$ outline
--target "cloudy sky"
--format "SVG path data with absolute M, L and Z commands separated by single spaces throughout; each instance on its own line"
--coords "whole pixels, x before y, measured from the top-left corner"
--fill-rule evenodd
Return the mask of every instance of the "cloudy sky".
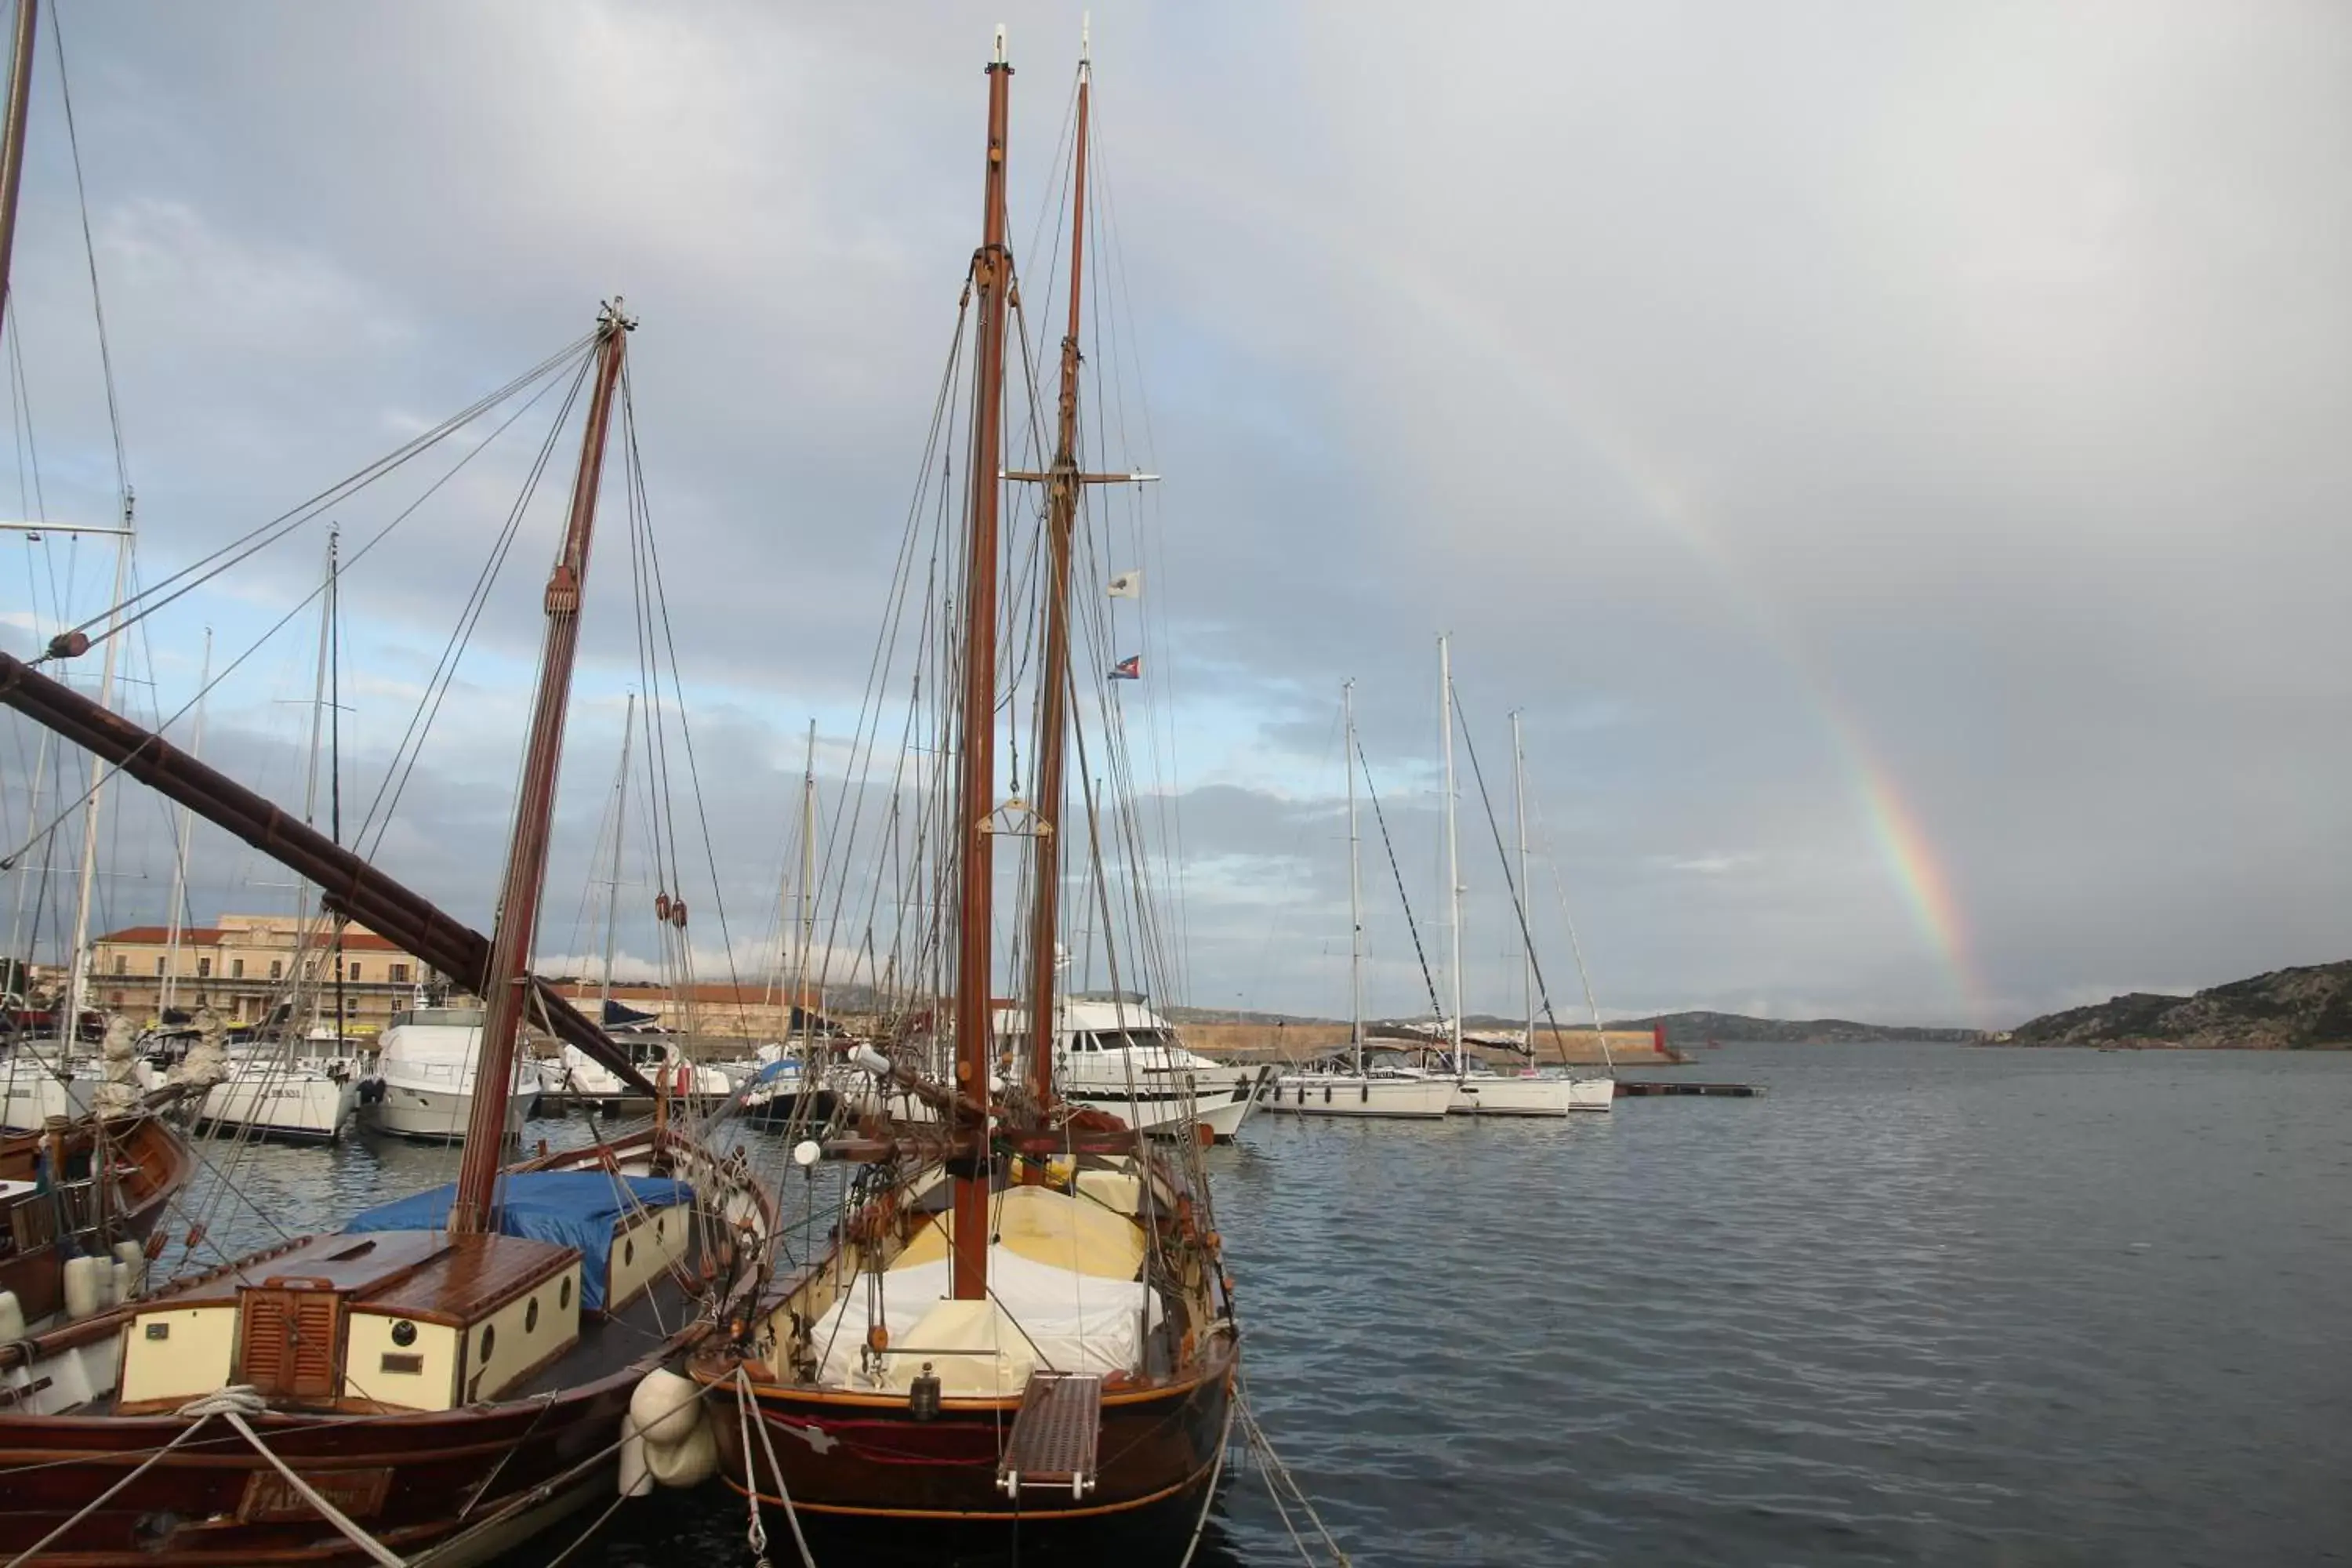
M 1325 1014 L 1345 1010 L 1346 868 L 1335 721 L 1347 678 L 1424 937 L 1436 938 L 1436 634 L 1451 630 L 1465 718 L 1498 797 L 1517 707 L 1542 822 L 1533 915 L 1556 992 L 1575 989 L 1559 913 L 1565 891 L 1601 1005 L 1994 1025 L 2126 988 L 2176 989 L 2349 953 L 2352 439 L 2352 16 L 2337 5 L 1096 5 L 1099 166 L 1116 229 L 1115 405 L 1092 416 L 1103 460 L 1166 475 L 1143 515 L 1181 814 L 1189 1001 Z M 853 724 L 973 242 L 989 24 L 1008 21 L 1015 63 L 1011 226 L 1034 291 L 1080 24 L 1077 5 L 804 7 L 709 5 L 63 7 L 65 44 L 146 581 L 159 578 L 387 450 L 585 331 L 600 298 L 627 295 L 638 426 L 734 936 L 761 929 L 797 801 L 801 730 L 814 716 L 830 778 Z M 10 506 L 55 521 L 110 512 L 114 468 L 52 37 L 44 30 L 8 334 L 23 363 Z M 555 518 L 535 508 L 381 857 L 394 873 L 486 920 Z M 538 438 L 525 420 L 353 574 L 347 602 L 350 787 L 371 795 Z M 601 557 L 543 948 L 570 942 L 634 665 L 623 555 Z M 209 624 L 226 660 L 307 593 L 322 546 L 314 529 L 147 622 L 129 703 L 185 702 Z M 311 649 L 298 620 L 220 687 L 206 755 L 279 799 L 297 799 Z M 0 543 L 0 608 L 16 646 L 102 605 L 103 545 Z M 1473 786 L 1463 812 L 1470 1006 L 1517 1005 L 1494 847 Z M 170 869 L 160 809 L 131 791 L 110 817 L 103 921 L 159 916 Z M 1375 1011 L 1411 1010 L 1422 985 L 1377 838 L 1366 845 Z M 199 840 L 197 913 L 289 898 L 243 850 Z M 21 842 L 36 739 L 10 721 L 6 830 Z M 415 497 L 417 484 L 338 512 L 357 536 Z

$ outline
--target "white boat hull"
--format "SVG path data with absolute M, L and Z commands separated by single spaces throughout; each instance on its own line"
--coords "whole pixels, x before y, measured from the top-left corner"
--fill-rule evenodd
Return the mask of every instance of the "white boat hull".
M 62 1083 L 44 1068 L 30 1061 L 10 1064 L 13 1068 L 0 1068 L 0 1131 L 32 1131 L 42 1130 L 51 1118 L 73 1119 L 89 1110 L 89 1085 L 79 1079 Z
M 248 1135 L 284 1142 L 334 1142 L 356 1108 L 360 1088 L 354 1079 L 339 1080 L 321 1073 L 298 1068 L 292 1072 L 263 1070 L 240 1073 L 209 1090 L 199 1112 L 199 1125 L 219 1136 Z
M 1295 1074 L 1276 1081 L 1266 1106 L 1271 1111 L 1305 1116 L 1421 1120 L 1442 1119 L 1454 1107 L 1454 1085 L 1451 1079 L 1344 1074 Z
M 1598 1077 L 1572 1079 L 1570 1110 L 1607 1112 L 1612 1109 L 1615 1094 L 1616 1082 L 1613 1078 Z
M 1114 1116 L 1152 1136 L 1183 1137 L 1192 1126 L 1205 1127 L 1215 1142 L 1231 1142 L 1266 1093 L 1269 1074 L 1240 1071 L 1230 1083 L 1213 1071 L 1183 1074 L 1183 1088 L 1167 1087 L 1171 1075 L 1160 1073 L 1136 1092 L 1073 1083 L 1064 1085 L 1064 1097 L 1074 1103 Z

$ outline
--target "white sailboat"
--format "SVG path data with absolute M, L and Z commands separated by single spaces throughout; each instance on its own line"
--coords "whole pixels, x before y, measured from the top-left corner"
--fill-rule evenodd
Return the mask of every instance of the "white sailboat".
M 1580 1078 L 1538 1070 L 1532 1065 L 1538 982 L 1527 918 L 1528 856 L 1523 753 L 1517 712 L 1512 718 L 1518 872 L 1513 893 L 1522 940 L 1522 981 L 1527 1025 L 1519 1045 L 1528 1062 L 1521 1071 L 1507 1074 L 1470 1058 L 1464 1046 L 1461 960 L 1461 897 L 1453 748 L 1454 691 L 1450 671 L 1450 638 L 1440 637 L 1444 734 L 1446 849 L 1450 889 L 1453 1015 L 1448 1026 L 1450 1063 L 1457 1088 L 1454 1114 L 1524 1117 L 1564 1117 L 1576 1110 L 1609 1110 L 1614 1100 L 1613 1078 Z
M 1368 1118 L 1434 1119 L 1447 1115 L 1456 1095 L 1452 1080 L 1412 1063 L 1402 1051 L 1368 1052 L 1363 1020 L 1361 879 L 1355 779 L 1356 743 L 1352 708 L 1352 679 L 1343 685 L 1349 857 L 1351 1038 L 1347 1052 L 1278 1079 L 1268 1108 L 1297 1115 Z

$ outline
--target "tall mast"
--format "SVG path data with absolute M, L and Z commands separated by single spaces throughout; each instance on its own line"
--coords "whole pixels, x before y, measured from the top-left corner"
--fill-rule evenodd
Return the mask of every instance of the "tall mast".
M 545 637 L 508 861 L 485 971 L 485 1023 L 464 1152 L 447 1226 L 454 1235 L 489 1229 L 495 1184 L 504 1144 L 518 1033 L 531 983 L 529 969 L 538 904 L 544 882 L 552 811 L 598 494 L 615 386 L 622 369 L 629 323 L 617 296 L 600 314 L 595 367 L 566 531 L 544 592 Z
M 616 773 L 614 840 L 608 890 L 604 953 L 601 972 L 599 1025 L 608 1026 L 617 929 L 618 889 L 622 882 L 622 866 L 630 763 L 634 729 L 635 692 L 629 692 L 625 711 L 624 743 Z
M 172 1008 L 176 996 L 176 984 L 194 812 L 189 807 L 182 805 L 175 853 L 173 887 L 168 921 L 166 963 L 158 1007 L 159 1018 Z M 197 700 L 191 734 L 190 755 L 200 760 L 205 711 L 205 699 L 210 684 L 209 675 L 213 635 L 211 627 L 205 628 Z
M 1513 749 L 1513 773 L 1516 828 L 1517 842 L 1517 884 L 1515 891 L 1522 930 L 1522 966 L 1526 1025 L 1525 1042 L 1529 1065 L 1534 1062 L 1537 1003 L 1534 961 L 1531 942 L 1531 902 L 1528 893 L 1528 855 L 1520 710 L 1510 712 Z
M 1035 791 L 1034 900 L 1029 942 L 1031 967 L 1028 1014 L 1031 1033 L 1030 1090 L 1042 1102 L 1051 1099 L 1055 1022 L 1055 995 L 1062 858 L 1059 829 L 1065 801 L 1065 749 L 1070 676 L 1068 653 L 1069 576 L 1079 476 L 1077 460 L 1080 344 L 1090 89 L 1090 49 L 1082 36 L 1073 161 L 1073 201 L 1066 329 L 1061 344 L 1056 447 L 1048 481 L 1048 581 L 1043 609 L 1045 624 Z
M 320 763 L 328 700 L 330 650 L 334 612 L 332 600 L 338 542 L 335 533 L 330 530 L 317 639 L 303 810 L 304 826 L 316 827 L 320 777 Z M 321 976 L 315 950 L 310 884 L 299 883 L 296 917 L 295 1000 L 313 1008 L 313 1022 L 323 987 Z M 339 986 L 336 1005 L 341 1005 Z
M 959 910 L 955 1003 L 955 1087 L 978 1111 L 966 1129 L 970 1141 L 954 1164 L 952 1294 L 957 1300 L 985 1299 L 992 1161 L 988 1141 L 990 1063 L 992 1053 L 992 981 L 995 720 L 1003 335 L 1013 263 L 1005 241 L 1005 185 L 1011 68 L 1005 59 L 1005 33 L 1000 25 L 990 65 L 982 243 L 972 258 L 970 279 L 978 297 L 975 322 L 969 542 L 963 589 L 964 636 L 958 791 Z
M 91 784 L 83 813 L 83 837 L 79 873 L 79 888 L 66 1011 L 60 1036 L 60 1064 L 78 1037 L 88 982 L 88 948 L 100 823 L 105 784 L 111 773 L 95 754 L 90 764 Z M 111 605 L 108 613 L 108 630 L 97 700 L 101 708 L 110 708 L 118 653 L 120 622 L 132 542 L 132 502 L 127 491 L 123 499 L 122 531 L 117 541 Z
M 793 994 L 786 1005 L 787 1037 L 795 1008 L 802 1010 L 807 1037 L 813 1037 L 813 1023 L 808 1023 L 804 1002 L 814 930 L 813 880 L 814 874 L 815 789 L 814 753 L 816 737 L 816 721 L 813 717 L 809 721 L 804 763 L 801 834 L 801 860 L 799 871 L 799 925 Z
M 1453 692 L 1450 672 L 1450 635 L 1440 637 L 1445 843 L 1449 910 L 1451 1019 L 1449 1028 L 1450 1043 L 1458 1080 L 1467 1076 L 1463 1044 L 1462 925 L 1453 732 Z
M 1350 922 L 1350 1040 L 1356 1073 L 1364 1072 L 1363 1040 L 1362 929 L 1359 825 L 1356 792 L 1356 742 L 1352 706 L 1353 679 L 1343 684 L 1343 707 L 1345 714 L 1344 758 L 1347 778 Z
M 5 126 L 0 124 L 0 306 L 11 299 L 10 272 L 29 110 L 29 92 L 37 34 L 37 0 L 16 0 Z

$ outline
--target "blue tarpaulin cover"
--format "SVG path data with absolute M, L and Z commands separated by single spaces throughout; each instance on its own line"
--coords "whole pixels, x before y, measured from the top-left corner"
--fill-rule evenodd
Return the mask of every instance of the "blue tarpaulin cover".
M 499 1178 L 493 1203 L 500 1234 L 556 1243 L 577 1249 L 582 1258 L 582 1304 L 584 1310 L 601 1310 L 604 1303 L 608 1255 L 615 1223 L 638 1206 L 654 1209 L 692 1203 L 694 1195 L 688 1184 L 667 1178 L 616 1176 L 604 1172 L 511 1173 Z M 445 1227 L 455 1193 L 454 1184 L 412 1195 L 362 1212 L 344 1227 L 350 1233 L 438 1230 Z

